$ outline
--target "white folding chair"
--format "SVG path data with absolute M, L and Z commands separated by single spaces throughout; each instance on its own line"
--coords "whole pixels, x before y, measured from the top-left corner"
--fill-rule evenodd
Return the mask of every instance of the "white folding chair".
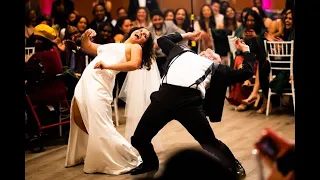
M 27 62 L 30 57 L 35 53 L 35 47 L 25 47 L 25 62 Z
M 119 87 L 117 80 L 115 86 L 116 90 L 116 94 L 112 104 L 113 109 L 114 107 L 115 118 L 115 122 L 116 126 L 119 126 L 119 115 L 118 104 L 119 88 Z
M 89 62 L 89 58 L 87 54 L 85 57 L 85 66 L 88 66 Z
M 264 40 L 265 50 L 267 54 L 267 60 L 269 61 L 270 65 L 270 71 L 269 78 L 272 79 L 275 77 L 274 70 L 276 70 L 289 71 L 290 75 L 290 77 L 293 77 L 293 58 L 294 46 L 294 42 L 293 40 L 289 41 L 284 41 L 280 42 L 276 41 L 269 42 L 271 41 Z M 291 86 L 289 92 L 285 92 L 281 95 L 287 95 L 292 96 L 294 109 L 295 112 L 295 95 L 294 82 L 292 79 Z M 269 116 L 270 100 L 271 96 L 276 94 L 275 91 L 274 93 L 270 87 L 268 91 L 267 106 L 266 115 Z M 289 67 L 281 67 L 285 64 L 289 64 Z M 273 57 L 272 61 L 271 57 Z M 287 90 L 289 89 L 284 89 Z
M 237 38 L 237 36 L 228 35 L 228 39 L 230 50 L 233 60 L 234 61 L 236 55 L 236 51 L 237 51 L 235 46 L 235 42 Z
M 26 54 L 31 55 L 35 53 L 35 47 L 25 47 L 25 54 L 28 55 Z

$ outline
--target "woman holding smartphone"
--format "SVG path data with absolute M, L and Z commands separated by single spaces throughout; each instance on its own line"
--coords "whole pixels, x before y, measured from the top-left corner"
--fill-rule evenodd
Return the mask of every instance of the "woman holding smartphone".
M 255 144 L 256 150 L 258 152 L 259 158 L 263 159 L 264 163 L 267 165 L 270 170 L 270 173 L 267 179 L 270 180 L 295 180 L 295 142 L 291 140 L 286 139 L 274 131 L 268 128 L 266 128 L 263 132 L 262 136 L 259 139 Z M 264 170 L 260 170 L 261 172 Z

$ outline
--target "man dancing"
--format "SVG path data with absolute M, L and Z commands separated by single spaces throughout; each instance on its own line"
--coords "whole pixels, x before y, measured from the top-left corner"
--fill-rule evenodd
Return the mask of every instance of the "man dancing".
M 188 131 L 200 144 L 204 149 L 213 154 L 220 159 L 223 164 L 228 167 L 235 176 L 242 178 L 246 176 L 245 170 L 226 145 L 215 137 L 215 136 L 206 117 L 207 115 L 212 122 L 217 122 L 221 121 L 225 95 L 227 87 L 231 84 L 243 81 L 253 76 L 253 69 L 255 56 L 249 52 L 249 48 L 240 38 L 236 42 L 236 48 L 244 53 L 244 60 L 242 69 L 231 69 L 225 65 L 217 63 L 222 61 L 219 56 L 209 49 L 197 55 L 189 49 L 175 43 L 185 39 L 197 41 L 201 36 L 201 32 L 190 32 L 183 34 L 175 33 L 160 37 L 157 41 L 158 45 L 167 56 L 167 68 L 162 79 L 162 84 L 159 90 L 151 93 L 151 103 L 143 115 L 131 139 L 131 143 L 139 152 L 144 163 L 131 172 L 132 175 L 144 173 L 150 171 L 157 170 L 159 166 L 159 161 L 151 142 L 152 138 L 169 122 L 174 119 L 180 122 Z

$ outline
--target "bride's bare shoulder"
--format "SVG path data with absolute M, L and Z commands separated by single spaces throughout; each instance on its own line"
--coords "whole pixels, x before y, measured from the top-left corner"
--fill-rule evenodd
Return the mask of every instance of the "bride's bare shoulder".
M 142 47 L 138 44 L 126 44 L 126 50 L 133 51 L 137 51 L 142 50 Z
M 129 62 L 131 59 L 131 57 L 138 57 L 142 55 L 142 47 L 138 44 L 126 44 L 125 53 L 126 51 L 126 57 Z M 134 56 L 131 56 L 132 55 Z

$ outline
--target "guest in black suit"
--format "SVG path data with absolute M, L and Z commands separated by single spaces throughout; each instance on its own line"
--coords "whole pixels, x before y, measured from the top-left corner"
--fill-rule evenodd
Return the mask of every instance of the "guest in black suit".
M 101 25 L 105 23 L 111 23 L 112 19 L 111 20 L 111 16 L 108 16 L 108 13 L 104 4 L 103 3 L 99 3 L 94 6 L 92 11 L 93 19 L 88 26 L 90 28 L 96 31 L 98 31 L 98 30 L 100 26 Z
M 143 160 L 143 164 L 131 172 L 131 174 L 139 174 L 158 169 L 159 165 L 159 161 L 151 143 L 152 138 L 169 122 L 173 119 L 178 120 L 200 144 L 206 150 L 212 153 L 224 163 L 235 176 L 240 177 L 245 177 L 245 170 L 227 146 L 222 142 L 216 138 L 206 117 L 209 116 L 210 120 L 214 122 L 221 121 L 221 118 L 227 86 L 231 84 L 247 80 L 253 76 L 253 69 L 255 58 L 253 54 L 249 52 L 249 47 L 240 38 L 236 42 L 236 48 L 244 53 L 243 69 L 231 69 L 226 65 L 220 64 L 214 61 L 221 62 L 220 56 L 216 54 L 210 49 L 202 52 L 198 55 L 186 47 L 176 44 L 178 42 L 185 39 L 196 41 L 201 38 L 201 32 L 190 32 L 183 34 L 175 33 L 160 37 L 157 41 L 158 45 L 167 56 L 167 67 L 163 78 L 163 82 L 159 90 L 151 94 L 151 103 L 143 115 L 131 139 L 131 143 L 139 152 Z M 206 88 L 210 85 L 210 88 Z
M 148 8 L 149 12 L 151 12 L 156 9 L 159 10 L 160 10 L 157 0 L 141 0 L 143 1 L 137 0 L 130 0 L 128 8 L 128 16 L 133 22 L 136 18 L 136 14 L 139 7 L 144 7 Z M 138 3 L 140 2 L 145 2 L 142 4 Z

